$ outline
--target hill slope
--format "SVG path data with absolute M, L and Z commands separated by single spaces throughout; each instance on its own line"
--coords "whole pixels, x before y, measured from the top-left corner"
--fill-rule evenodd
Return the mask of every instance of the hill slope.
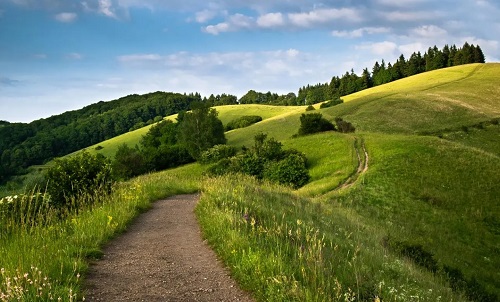
M 265 185 L 254 189 L 257 184 L 246 180 L 228 179 L 205 184 L 206 199 L 203 214 L 221 223 L 228 221 L 243 209 L 259 215 L 256 220 L 262 226 L 272 225 L 278 217 L 290 216 L 284 227 L 305 223 L 309 229 L 318 229 L 332 245 L 329 251 L 325 246 L 324 259 L 335 270 L 326 272 L 328 281 L 331 273 L 343 288 L 356 288 L 368 300 L 381 297 L 388 301 L 408 301 L 406 293 L 433 300 L 439 297 L 450 300 L 495 301 L 500 297 L 500 200 L 500 127 L 497 122 L 500 117 L 500 64 L 471 64 L 421 74 L 344 97 L 345 103 L 316 111 L 332 121 L 337 115 L 354 124 L 357 130 L 354 134 L 326 133 L 296 138 L 291 137 L 299 130 L 299 116 L 305 112 L 305 107 L 273 107 L 258 105 L 238 105 L 217 107 L 221 119 L 226 123 L 236 117 L 251 114 L 264 116 L 263 121 L 248 127 L 227 132 L 228 143 L 235 146 L 251 145 L 255 134 L 264 132 L 282 142 L 285 146 L 298 149 L 308 155 L 311 182 L 299 190 L 292 192 Z M 272 231 L 258 233 L 263 237 L 239 250 L 223 239 L 228 238 L 238 242 L 247 242 L 247 236 L 236 237 L 237 230 L 233 221 L 226 229 L 217 230 L 212 242 L 220 253 L 230 250 L 229 258 L 237 254 L 247 261 L 235 263 L 232 269 L 242 282 L 258 278 L 257 274 L 265 272 L 264 263 L 271 265 L 267 243 L 271 241 Z M 349 189 L 339 187 L 358 167 L 357 149 L 362 142 L 365 146 L 369 156 L 368 169 Z M 113 148 L 124 142 L 134 145 L 148 129 L 144 128 L 100 144 L 105 148 L 99 151 L 113 157 Z M 307 283 L 296 275 L 297 280 L 279 279 L 275 276 L 266 277 L 265 287 L 289 282 L 283 291 L 295 297 L 297 284 Z M 220 209 L 215 201 L 227 197 L 229 201 L 222 203 L 231 209 Z M 357 258 L 347 262 L 344 255 Z M 221 235 L 224 230 L 230 233 L 227 237 Z M 267 289 L 255 288 L 261 294 Z M 268 280 L 278 280 L 270 285 Z
M 374 259 L 385 253 L 404 255 L 414 266 L 408 264 L 405 270 L 419 269 L 437 277 L 468 301 L 496 301 L 500 295 L 500 256 L 500 174 L 500 128 L 497 121 L 500 115 L 500 64 L 474 64 L 425 73 L 345 97 L 346 103 L 318 111 L 332 121 L 337 115 L 353 123 L 358 130 L 354 135 L 320 134 L 291 140 L 291 135 L 297 132 L 301 111 L 275 117 L 249 127 L 227 133 L 228 143 L 239 146 L 250 144 L 254 134 L 264 132 L 306 153 L 311 159 L 312 181 L 295 193 L 320 201 L 333 211 L 348 211 L 363 228 L 376 229 L 376 233 L 360 233 L 353 231 L 358 241 L 366 242 L 363 266 L 367 266 L 367 283 L 380 282 L 369 278 L 382 278 L 371 272 L 380 266 Z M 364 141 L 369 154 L 369 169 L 349 190 L 336 190 L 338 184 L 357 168 L 353 142 L 357 139 Z M 314 221 L 328 219 L 327 210 L 322 214 L 314 213 Z M 337 228 L 347 228 L 347 224 L 338 220 Z M 232 198 L 253 199 L 250 195 Z M 371 241 L 366 236 L 376 236 Z

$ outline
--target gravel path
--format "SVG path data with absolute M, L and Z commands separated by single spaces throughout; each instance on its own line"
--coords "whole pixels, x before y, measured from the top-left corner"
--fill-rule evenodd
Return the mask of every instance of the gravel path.
M 156 202 L 151 210 L 139 216 L 126 232 L 108 244 L 104 250 L 103 258 L 91 264 L 85 283 L 86 293 L 86 301 L 169 301 L 252 301 L 249 295 L 238 288 L 237 284 L 231 279 L 228 272 L 217 259 L 215 254 L 202 239 L 199 227 L 193 211 L 200 195 L 180 195 Z

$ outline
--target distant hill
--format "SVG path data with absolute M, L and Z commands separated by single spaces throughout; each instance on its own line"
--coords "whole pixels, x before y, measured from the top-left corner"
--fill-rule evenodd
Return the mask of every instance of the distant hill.
M 186 95 L 177 93 L 161 92 L 156 92 L 143 95 L 130 95 L 113 101 L 96 103 L 74 111 L 69 111 L 62 114 L 34 121 L 28 124 L 20 123 L 3 123 L 0 129 L 0 150 L 2 151 L 0 165 L 0 183 L 2 178 L 22 172 L 26 168 L 32 165 L 41 164 L 52 158 L 65 155 L 94 144 L 152 123 L 160 120 L 165 116 L 184 110 L 188 110 L 192 102 L 201 101 L 201 96 L 197 94 Z

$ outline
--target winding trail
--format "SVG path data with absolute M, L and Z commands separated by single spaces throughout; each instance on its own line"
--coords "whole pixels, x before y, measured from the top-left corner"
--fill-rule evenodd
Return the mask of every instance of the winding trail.
M 368 169 L 369 157 L 364 141 L 359 139 L 355 136 L 354 147 L 356 153 L 358 161 L 358 166 L 355 172 L 354 172 L 341 184 L 335 190 L 340 190 L 352 187 L 362 174 L 366 173 Z
M 217 259 L 215 254 L 202 239 L 200 229 L 195 217 L 194 209 L 199 199 L 199 194 L 176 196 L 155 202 L 152 209 L 142 214 L 131 224 L 126 232 L 112 241 L 105 247 L 103 258 L 91 264 L 84 284 L 86 301 L 149 301 L 252 301 L 251 297 L 240 289 L 230 277 L 228 272 Z

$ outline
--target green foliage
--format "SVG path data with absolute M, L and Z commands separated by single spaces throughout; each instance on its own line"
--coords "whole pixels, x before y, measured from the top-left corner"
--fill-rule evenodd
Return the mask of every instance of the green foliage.
M 176 93 L 155 92 L 143 95 L 130 95 L 113 101 L 96 103 L 78 110 L 66 112 L 60 115 L 34 121 L 28 124 L 17 123 L 7 124 L 0 128 L 0 182 L 9 176 L 22 173 L 27 167 L 37 164 L 42 164 L 55 157 L 60 157 L 101 142 L 108 139 L 146 125 L 154 120 L 161 120 L 161 117 L 189 109 L 192 102 L 201 101 L 201 97 L 198 93 L 188 95 Z
M 118 179 L 128 179 L 141 174 L 145 173 L 147 170 L 147 165 L 144 157 L 138 148 L 131 148 L 126 144 L 122 144 L 118 149 L 115 155 L 114 161 L 112 163 L 112 169 L 114 177 Z
M 262 121 L 262 117 L 261 116 L 251 115 L 247 115 L 235 119 L 229 122 L 225 127 L 225 131 L 229 131 L 234 129 L 243 128 L 249 126 L 258 122 Z
M 335 121 L 337 128 L 338 131 L 344 133 L 348 133 L 355 132 L 355 127 L 349 122 L 343 120 L 342 118 L 338 117 L 334 119 L 336 120 Z
M 245 149 L 243 154 L 230 158 L 226 158 L 213 165 L 207 170 L 207 174 L 213 176 L 217 176 L 229 173 L 241 173 L 255 177 L 258 179 L 265 179 L 295 188 L 303 186 L 310 178 L 306 165 L 307 161 L 305 155 L 295 149 L 282 150 L 282 144 L 273 138 L 267 139 L 267 134 L 260 133 L 254 137 L 254 146 L 250 149 Z
M 306 111 L 311 111 L 315 110 L 315 107 L 313 105 L 309 105 L 306 107 Z
M 320 105 L 320 109 L 331 107 L 338 105 L 343 103 L 343 100 L 341 98 L 337 98 L 339 99 L 332 100 L 325 102 Z
M 215 163 L 223 159 L 232 157 L 237 154 L 237 150 L 235 147 L 226 145 L 216 145 L 202 153 L 199 161 L 202 165 L 203 164 Z
M 191 112 L 186 112 L 179 121 L 179 141 L 181 145 L 185 147 L 191 156 L 196 159 L 200 158 L 202 152 L 217 144 L 226 144 L 226 139 L 224 135 L 224 128 L 222 122 L 217 117 L 217 111 L 202 103 L 197 104 L 193 104 L 193 108 Z
M 333 124 L 327 120 L 323 118 L 321 113 L 311 113 L 307 114 L 302 114 L 300 118 L 301 124 L 297 135 L 304 135 L 333 130 L 336 130 Z
M 173 145 L 177 144 L 178 128 L 178 124 L 173 122 L 170 120 L 163 120 L 150 128 L 146 135 L 143 136 L 140 143 L 142 147 L 147 148 L 157 148 L 163 144 L 169 145 Z
M 193 161 L 192 157 L 188 152 L 186 148 L 180 144 L 178 140 L 179 132 L 179 124 L 175 123 L 170 120 L 164 120 L 151 127 L 147 134 L 143 136 L 140 143 L 142 145 L 140 150 L 145 160 L 148 171 L 157 171 L 182 165 Z
M 299 154 L 290 153 L 283 159 L 279 161 L 271 161 L 267 163 L 263 172 L 263 178 L 283 185 L 290 186 L 295 189 L 303 186 L 309 181 L 310 177 L 307 170 L 306 165 L 306 160 L 304 156 Z
M 111 173 L 112 171 L 110 161 L 101 155 L 92 155 L 87 152 L 83 152 L 75 156 L 65 159 L 56 160 L 55 164 L 47 171 L 47 193 L 51 194 L 52 204 L 57 208 L 63 208 L 73 206 L 72 203 L 80 197 L 89 194 L 94 194 L 97 192 L 104 194 L 110 191 L 112 184 Z

